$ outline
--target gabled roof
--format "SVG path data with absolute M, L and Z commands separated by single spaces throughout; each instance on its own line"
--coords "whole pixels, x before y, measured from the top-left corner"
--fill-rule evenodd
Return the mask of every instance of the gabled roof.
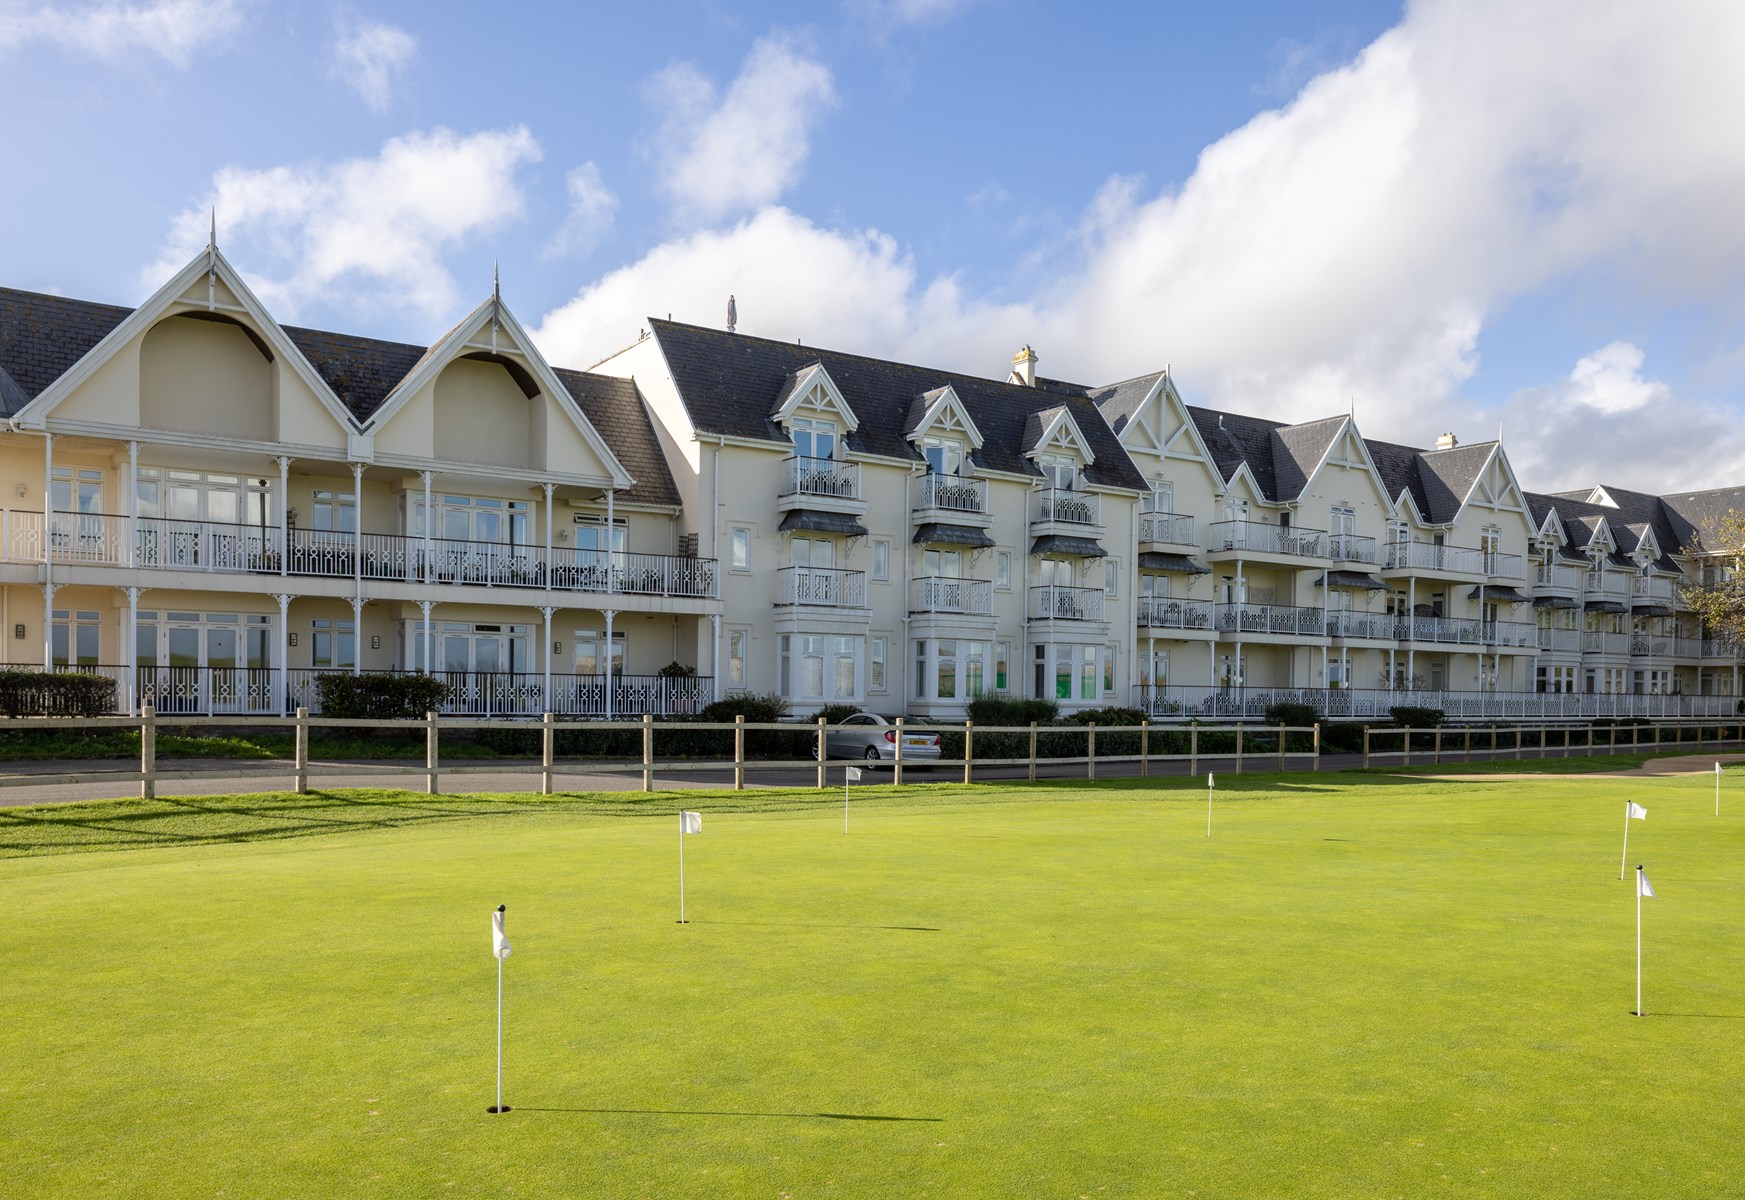
M 1662 550 L 1685 549 L 1699 538 L 1710 549 L 1718 549 L 1719 532 L 1722 521 L 1732 512 L 1745 514 L 1745 486 L 1674 494 L 1659 498 L 1668 525 L 1677 539 L 1669 543 L 1663 536 Z
M 776 397 L 770 411 L 771 420 L 778 424 L 786 423 L 794 414 L 806 395 L 816 390 L 822 393 L 826 407 L 835 411 L 843 420 L 848 432 L 852 433 L 858 428 L 859 418 L 843 396 L 823 363 L 815 361 L 791 373 Z
M 1264 500 L 1283 503 L 1298 499 L 1349 418 L 1336 416 L 1293 425 L 1189 405 L 1187 410 L 1197 432 L 1226 484 L 1232 483 L 1244 464 Z
M 649 322 L 693 426 L 700 432 L 780 443 L 788 440 L 767 414 L 789 374 L 813 362 L 821 363 L 860 419 L 860 426 L 844 440 L 849 451 L 920 462 L 922 454 L 906 435 L 915 398 L 949 384 L 985 440 L 975 457 L 979 468 L 1036 477 L 1040 471 L 1025 457 L 1024 430 L 1032 414 L 1060 406 L 1068 410 L 1096 460 L 1085 473 L 1089 483 L 1144 491 L 1146 484 L 1085 391 L 1024 386 L 946 371 L 661 320 Z
M 904 429 L 904 436 L 912 441 L 917 437 L 924 437 L 934 425 L 947 418 L 955 419 L 971 451 L 979 450 L 985 440 L 962 401 L 948 384 L 917 396 L 911 405 Z
M 1429 506 L 1426 516 L 1434 523 L 1452 523 L 1496 451 L 1497 442 L 1482 442 L 1441 450 L 1421 451 L 1418 456 L 1418 467 Z
M 128 308 L 0 287 L 0 371 L 4 371 L 15 386 L 0 397 L 0 415 L 10 416 L 69 370 L 133 311 Z
M 1274 429 L 1271 435 L 1275 482 L 1281 499 L 1297 499 L 1329 451 L 1348 418 L 1339 416 L 1296 425 L 1281 426 Z
M 1112 428 L 1119 433 L 1140 408 L 1165 375 L 1164 371 L 1155 371 L 1129 380 L 1089 390 L 1089 394 Z

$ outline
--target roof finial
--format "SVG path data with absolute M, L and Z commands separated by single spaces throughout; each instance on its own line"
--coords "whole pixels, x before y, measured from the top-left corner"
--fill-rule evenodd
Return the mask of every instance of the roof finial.
M 499 304 L 501 303 L 500 288 L 500 273 L 499 260 L 493 259 L 493 301 Z
M 736 331 L 737 319 L 736 299 L 734 295 L 730 294 L 727 309 L 726 327 L 728 332 L 732 333 Z
M 208 250 L 216 250 L 216 206 L 212 205 L 210 212 L 210 222 L 209 241 Z

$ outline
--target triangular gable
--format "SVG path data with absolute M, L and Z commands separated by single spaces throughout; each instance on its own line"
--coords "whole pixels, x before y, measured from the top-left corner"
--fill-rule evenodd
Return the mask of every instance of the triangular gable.
M 1617 509 L 1621 507 L 1617 502 L 1606 490 L 1603 486 L 1596 486 L 1587 498 L 1587 502 L 1594 505 Z
M 1456 521 L 1470 505 L 1500 512 L 1519 512 L 1530 529 L 1531 517 L 1521 488 L 1500 442 L 1494 445 L 1492 452 L 1479 472 L 1456 513 Z
M 1131 450 L 1148 450 L 1163 458 L 1200 461 L 1217 473 L 1213 459 L 1170 376 L 1166 373 L 1159 376 L 1144 398 L 1116 432 L 1124 448 Z
M 1403 488 L 1393 503 L 1395 519 L 1409 518 L 1412 523 L 1420 527 L 1426 527 L 1429 523 L 1425 518 L 1409 488 Z
M 281 356 L 343 431 L 354 434 L 363 428 L 258 299 L 215 245 L 208 246 L 123 320 L 62 375 L 19 411 L 14 419 L 23 428 L 44 429 L 55 408 L 93 376 L 123 348 L 144 335 L 165 318 L 187 312 L 223 312 L 228 317 L 240 312 L 254 323 L 253 333 L 261 338 L 276 356 Z
M 804 409 L 833 413 L 843 421 L 848 432 L 852 433 L 859 428 L 858 418 L 821 362 L 815 363 L 796 373 L 778 397 L 770 418 L 778 424 L 785 424 Z
M 1660 557 L 1660 550 L 1652 526 L 1643 524 L 1637 534 L 1635 527 L 1627 527 L 1632 533 L 1636 534 L 1637 543 L 1632 552 L 1634 556 L 1645 556 L 1649 558 L 1656 559 Z
M 918 443 L 926 436 L 962 436 L 972 450 L 980 450 L 984 441 L 982 434 L 953 388 L 947 385 L 919 396 L 914 407 L 919 410 L 912 418 L 905 432 L 911 442 Z
M 614 489 L 628 489 L 634 481 L 521 326 L 496 293 L 434 343 L 370 416 L 367 430 L 379 434 L 418 394 L 433 386 L 444 370 L 458 360 L 482 354 L 518 361 L 537 384 L 540 393 L 571 422 L 587 447 L 598 456 Z
M 1340 466 L 1367 473 L 1388 516 L 1393 516 L 1394 505 L 1389 501 L 1385 485 L 1371 455 L 1366 442 L 1357 429 L 1353 419 L 1347 416 L 1308 477 L 1300 495 L 1308 495 L 1328 466 Z
M 1039 430 L 1026 446 L 1024 452 L 1026 457 L 1034 461 L 1040 454 L 1070 451 L 1078 454 L 1082 463 L 1087 466 L 1095 462 L 1095 456 L 1079 425 L 1064 405 L 1032 414 L 1032 420 L 1039 424 Z
M 1554 539 L 1557 544 L 1561 546 L 1567 544 L 1569 540 L 1568 532 L 1555 507 L 1548 509 L 1546 519 L 1534 533 L 1535 540 L 1542 540 L 1548 536 Z
M 1268 505 L 1272 503 L 1263 491 L 1246 461 L 1241 461 L 1228 480 L 1223 482 L 1221 492 L 1226 497 L 1234 493 L 1240 493 L 1253 504 Z M 1214 475 L 1219 474 L 1213 466 Z
M 1584 549 L 1602 548 L 1609 553 L 1615 551 L 1618 545 L 1615 538 L 1605 517 L 1596 517 L 1593 533 L 1583 545 Z

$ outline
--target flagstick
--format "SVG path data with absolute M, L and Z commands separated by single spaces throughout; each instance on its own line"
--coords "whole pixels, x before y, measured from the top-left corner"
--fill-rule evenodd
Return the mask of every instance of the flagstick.
M 1630 815 L 1630 802 L 1627 800 L 1624 832 L 1623 851 L 1621 855 L 1619 880 L 1622 880 L 1625 876 L 1627 856 L 1627 846 Z
M 679 847 L 679 869 L 680 917 L 677 923 L 687 923 L 685 916 L 684 868 L 684 858 L 683 849 L 685 836 L 684 827 L 684 817 L 681 812 Z
M 850 768 L 845 767 L 844 776 L 844 830 L 845 836 L 849 831 L 849 773 Z
M 1641 884 L 1642 868 L 1639 864 L 1638 869 L 1636 953 L 1636 994 L 1637 1008 L 1633 1015 L 1640 1017 L 1645 1015 L 1642 1010 L 1641 987 L 1642 966 L 1641 945 L 1641 910 L 1642 888 Z
M 500 1113 L 507 1111 L 503 1105 L 502 1092 L 503 1063 L 502 1038 L 503 1003 L 502 995 L 503 977 L 503 959 L 498 956 L 498 1003 L 497 1026 L 497 1103 L 495 1112 Z
M 1721 782 L 1721 763 L 1715 762 L 1715 816 L 1718 817 L 1719 813 L 1719 806 Z
M 1212 835 L 1212 812 L 1213 794 L 1214 786 L 1213 782 L 1214 776 L 1209 772 L 1208 779 L 1208 793 L 1207 836 L 1209 839 Z

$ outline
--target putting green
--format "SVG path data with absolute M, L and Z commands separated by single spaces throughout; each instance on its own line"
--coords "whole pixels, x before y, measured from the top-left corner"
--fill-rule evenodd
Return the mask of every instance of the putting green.
M 373 795 L 15 810 L 0 815 L 6 911 L 0 1077 L 5 1192 L 19 1196 L 1198 1197 L 1362 1196 L 1707 1197 L 1736 1194 L 1745 1120 L 1745 806 L 1712 816 L 1712 779 L 1412 781 L 1371 776 L 1220 777 L 1211 839 L 1201 786 L 861 789 L 847 837 L 839 802 L 803 794 L 546 801 Z M 1660 899 L 1644 903 L 1645 1019 L 1634 1019 L 1634 889 L 1617 878 L 1626 796 L 1650 811 L 1630 828 L 1631 862 L 1646 862 Z M 508 904 L 507 1095 L 514 1112 L 492 1117 L 496 979 L 487 918 Z M 690 925 L 676 925 L 677 805 L 706 814 L 685 847 Z

